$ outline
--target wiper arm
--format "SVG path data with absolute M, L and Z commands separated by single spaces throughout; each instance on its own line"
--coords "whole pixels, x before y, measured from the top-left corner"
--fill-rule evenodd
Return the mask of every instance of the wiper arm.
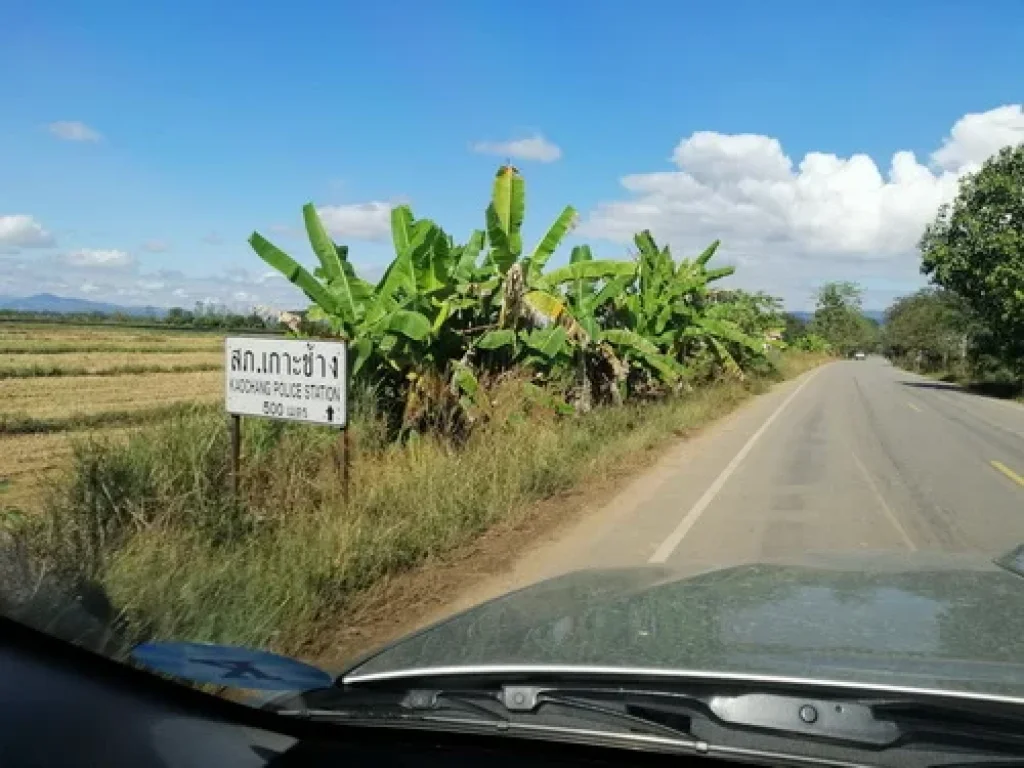
M 618 726 L 621 732 L 668 738 L 681 745 L 691 746 L 697 742 L 688 733 L 688 719 L 676 724 L 666 724 L 643 716 L 632 714 L 615 702 L 607 703 L 565 695 L 564 689 L 523 686 L 504 686 L 500 691 L 492 689 L 446 690 L 413 689 L 401 694 L 392 693 L 353 694 L 340 696 L 327 707 L 277 710 L 280 715 L 316 719 L 383 722 L 414 721 L 468 725 L 493 724 L 506 731 L 526 725 L 533 729 L 579 727 L 582 712 L 587 714 L 585 725 L 606 728 L 611 724 Z
M 806 738 L 874 750 L 897 748 L 907 744 L 959 745 L 1024 755 L 1024 710 L 1015 711 L 1005 706 L 912 699 L 897 700 L 816 698 L 806 696 L 757 693 L 700 696 L 682 692 L 633 689 L 504 686 L 501 698 L 509 711 L 533 711 L 548 703 L 583 712 L 590 712 L 638 727 L 641 731 L 678 738 L 684 735 L 706 750 L 705 734 L 691 732 L 693 719 L 707 721 L 728 730 L 768 733 L 794 738 Z
M 775 693 L 698 694 L 684 691 L 558 684 L 537 686 L 521 685 L 473 688 L 394 690 L 337 690 L 319 707 L 278 712 L 290 716 L 387 724 L 423 722 L 508 731 L 602 733 L 610 737 L 633 737 L 661 741 L 663 745 L 707 754 L 743 752 L 730 744 L 729 731 L 831 743 L 878 752 L 910 745 L 953 745 L 987 754 L 1024 754 L 1024 709 L 1014 710 L 1008 706 L 918 698 L 881 699 L 827 698 Z
M 477 722 L 481 716 L 490 721 L 507 722 L 508 718 L 502 711 L 497 694 L 485 691 L 458 692 L 454 696 L 439 690 L 409 690 L 401 699 L 392 694 L 360 695 L 346 696 L 327 707 L 277 710 L 277 714 L 293 717 L 317 719 L 352 720 L 397 720 L 438 719 L 453 720 L 446 715 L 453 713 L 474 715 Z M 487 706 L 486 702 L 491 702 L 493 706 Z
M 615 699 L 611 705 L 596 703 L 592 698 L 601 691 L 583 690 L 570 693 L 571 689 L 528 686 L 503 686 L 501 697 L 507 710 L 511 712 L 536 712 L 545 705 L 559 706 L 575 712 L 585 712 L 600 716 L 599 720 L 605 723 L 609 720 L 647 734 L 664 736 L 677 740 L 684 736 L 687 741 L 697 742 L 689 732 L 689 718 L 680 716 L 674 725 L 632 713 Z M 583 694 L 586 699 L 571 693 Z M 616 708 L 613 704 L 619 704 L 621 708 Z M 619 691 L 619 699 L 624 692 Z

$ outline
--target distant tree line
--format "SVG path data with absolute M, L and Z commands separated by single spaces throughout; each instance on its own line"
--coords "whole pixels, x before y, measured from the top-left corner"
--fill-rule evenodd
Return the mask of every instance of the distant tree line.
M 787 344 L 809 351 L 831 352 L 841 356 L 849 356 L 857 352 L 871 353 L 880 351 L 880 334 L 879 323 L 865 315 L 862 306 L 863 288 L 855 282 L 828 282 L 820 287 L 815 296 L 816 304 L 814 314 L 807 320 L 793 313 L 785 315 L 785 327 L 782 338 Z
M 1019 392 L 1024 381 L 1024 145 L 1002 149 L 977 172 L 964 179 L 954 203 L 942 206 L 920 240 L 921 268 L 934 286 L 896 300 L 886 313 L 884 352 L 895 362 L 922 372 L 941 372 L 968 381 L 1011 386 Z
M 169 309 L 161 316 L 132 314 L 124 312 L 61 312 L 0 309 L 0 321 L 40 322 L 75 325 L 113 325 L 138 328 L 168 328 L 213 331 L 221 330 L 230 331 L 240 330 L 276 332 L 284 330 L 277 317 L 269 312 L 254 309 L 246 313 L 233 312 L 222 306 L 197 302 L 192 310 L 176 307 Z

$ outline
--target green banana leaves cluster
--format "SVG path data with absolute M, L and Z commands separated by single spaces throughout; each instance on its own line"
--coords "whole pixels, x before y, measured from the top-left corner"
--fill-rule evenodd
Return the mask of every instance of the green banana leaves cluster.
M 577 211 L 567 205 L 532 250 L 524 250 L 521 232 L 525 213 L 525 183 L 517 169 L 506 164 L 496 174 L 483 230 L 473 231 L 461 245 L 432 220 L 415 218 L 409 206 L 395 207 L 390 214 L 394 259 L 376 284 L 359 277 L 349 258 L 349 248 L 333 242 L 311 203 L 303 207 L 305 230 L 319 264 L 312 273 L 257 232 L 248 239 L 256 254 L 305 293 L 312 304 L 306 318 L 350 342 L 352 375 L 364 378 L 397 406 L 404 429 L 472 423 L 489 409 L 480 378 L 516 369 L 528 369 L 542 382 L 561 382 L 564 396 L 578 408 L 677 390 L 698 375 L 721 374 L 741 376 L 744 362 L 764 352 L 763 336 L 748 332 L 724 312 L 709 284 L 734 272 L 732 267 L 708 269 L 717 241 L 695 259 L 678 261 L 645 230 L 636 236 L 637 255 L 627 260 L 595 259 L 589 245 L 575 246 L 566 265 L 548 269 L 548 263 L 577 221 Z

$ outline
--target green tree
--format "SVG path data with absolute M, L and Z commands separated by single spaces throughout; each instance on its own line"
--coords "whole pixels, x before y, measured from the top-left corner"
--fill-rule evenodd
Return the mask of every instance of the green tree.
M 864 315 L 862 309 L 862 287 L 856 283 L 845 281 L 825 283 L 819 290 L 816 297 L 816 309 L 807 331 L 824 339 L 834 351 L 842 355 L 849 355 L 858 350 L 874 350 L 878 345 L 878 326 Z
M 782 336 L 783 341 L 788 344 L 795 344 L 808 333 L 807 328 L 808 323 L 801 317 L 792 313 L 785 313 L 782 319 L 784 324 L 784 328 Z
M 936 288 L 925 288 L 911 295 L 898 298 L 886 311 L 883 338 L 883 352 L 895 362 L 922 371 L 951 370 L 965 363 L 970 338 L 975 334 L 974 323 L 962 299 L 949 291 Z
M 988 160 L 978 172 L 965 178 L 953 205 L 941 206 L 934 222 L 927 227 L 919 245 L 922 256 L 922 270 L 934 283 L 958 294 L 985 325 L 995 347 L 999 349 L 1005 361 L 1013 365 L 1019 375 L 1024 375 L 1024 145 L 1005 148 Z

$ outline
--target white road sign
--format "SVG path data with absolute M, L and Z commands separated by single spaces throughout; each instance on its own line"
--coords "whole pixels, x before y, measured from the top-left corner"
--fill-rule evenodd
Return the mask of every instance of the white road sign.
M 226 409 L 229 413 L 340 426 L 345 426 L 347 419 L 347 360 L 345 343 L 307 340 L 262 339 L 234 337 L 225 339 Z

